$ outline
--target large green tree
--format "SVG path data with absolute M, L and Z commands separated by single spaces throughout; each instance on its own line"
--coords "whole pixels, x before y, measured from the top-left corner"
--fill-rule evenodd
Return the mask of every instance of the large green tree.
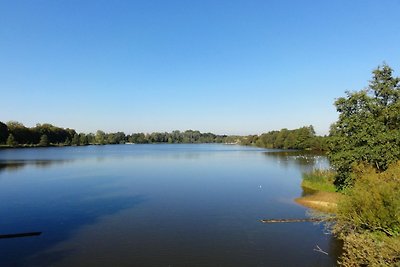
M 339 189 L 352 184 L 351 170 L 353 164 L 360 162 L 365 162 L 373 166 L 379 171 L 383 171 L 387 169 L 390 164 L 400 159 L 400 77 L 393 77 L 393 71 L 388 65 L 384 64 L 373 71 L 373 76 L 367 89 L 355 92 L 347 92 L 347 96 L 339 98 L 335 102 L 336 109 L 339 113 L 339 120 L 331 126 L 329 145 L 330 151 L 328 155 L 332 164 L 338 173 L 336 178 L 335 183 Z

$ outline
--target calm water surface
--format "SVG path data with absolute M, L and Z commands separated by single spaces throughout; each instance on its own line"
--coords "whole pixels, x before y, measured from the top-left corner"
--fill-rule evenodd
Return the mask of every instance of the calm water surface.
M 164 145 L 126 145 L 0 150 L 0 234 L 40 231 L 41 236 L 9 239 L 0 239 L 0 266 L 237 266 L 335 266 L 338 247 L 335 240 L 325 232 L 323 226 L 310 223 L 276 224 L 267 225 L 257 221 L 266 218 L 307 218 L 307 210 L 294 203 L 293 199 L 302 195 L 301 183 L 301 173 L 314 167 L 326 167 L 327 163 L 324 157 L 272 151 L 254 148 L 228 145 Z M 313 251 L 316 245 L 328 252 L 329 256 Z

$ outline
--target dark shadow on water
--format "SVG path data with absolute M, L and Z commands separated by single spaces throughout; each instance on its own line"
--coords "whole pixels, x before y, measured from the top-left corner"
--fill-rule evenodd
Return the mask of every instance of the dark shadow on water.
M 20 214 L 25 218 L 21 227 L 29 225 L 30 229 L 43 232 L 40 236 L 28 238 L 6 239 L 0 239 L 0 266 L 45 266 L 43 262 L 38 262 L 43 260 L 43 256 L 39 258 L 36 263 L 29 260 L 32 256 L 68 239 L 71 234 L 83 226 L 95 223 L 102 216 L 115 214 L 123 210 L 132 208 L 146 201 L 145 197 L 137 195 L 135 196 L 121 196 L 96 199 L 89 201 L 83 201 L 79 198 L 72 199 L 66 204 L 58 206 L 52 206 L 46 207 L 33 211 L 32 214 Z M 46 258 L 46 261 L 51 262 L 51 258 L 58 261 L 62 255 L 56 255 L 52 254 L 50 258 Z M 0 224 L 0 232 L 9 225 L 2 225 L 4 222 Z M 14 222 L 18 224 L 22 222 Z M 17 224 L 14 228 L 18 228 Z M 18 232 L 18 229 L 13 230 Z
M 343 252 L 343 242 L 340 240 L 332 236 L 330 242 L 329 250 L 329 254 L 333 256 L 335 259 L 339 259 L 341 256 Z
M 30 166 L 34 166 L 38 168 L 48 168 L 56 164 L 60 165 L 63 164 L 72 162 L 75 160 L 69 159 L 67 160 L 0 160 L 0 174 L 4 171 L 18 171 L 26 167 Z

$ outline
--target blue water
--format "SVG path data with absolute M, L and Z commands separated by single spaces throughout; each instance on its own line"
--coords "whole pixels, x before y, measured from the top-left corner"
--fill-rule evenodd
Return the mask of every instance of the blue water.
M 335 266 L 337 245 L 330 235 L 326 234 L 323 226 L 310 223 L 264 224 L 258 220 L 272 218 L 303 218 L 308 216 L 307 209 L 296 204 L 293 199 L 302 195 L 301 183 L 301 173 L 316 167 L 328 167 L 325 157 L 229 145 L 173 145 L 161 144 L 157 145 L 122 145 L 0 150 L 0 234 L 20 233 L 38 231 L 43 233 L 39 236 L 9 239 L 0 239 L 0 266 Z M 313 250 L 317 245 L 328 252 L 328 256 Z

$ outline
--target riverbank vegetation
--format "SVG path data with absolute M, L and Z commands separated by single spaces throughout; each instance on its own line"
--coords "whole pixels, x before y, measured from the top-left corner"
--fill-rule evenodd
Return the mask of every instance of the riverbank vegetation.
M 255 135 L 247 136 L 240 138 L 240 144 L 245 145 L 253 145 L 259 147 L 273 149 L 287 149 L 310 150 L 326 151 L 327 147 L 326 137 L 322 136 L 317 136 L 312 125 L 309 126 L 305 126 L 297 129 L 290 130 L 286 129 L 282 129 L 279 131 L 272 131 L 259 135 Z
M 332 171 L 322 171 L 316 170 L 304 175 L 302 185 L 304 191 L 308 192 L 305 196 L 295 199 L 297 203 L 315 210 L 333 215 L 335 222 L 331 222 L 332 216 L 327 216 L 332 233 L 343 242 L 343 254 L 338 262 L 342 266 L 400 266 L 400 160 L 389 167 L 386 171 L 380 172 L 373 166 L 362 163 L 353 166 L 351 175 L 354 182 L 352 186 L 337 192 L 331 192 L 334 187 Z
M 323 192 L 330 192 L 333 185 L 341 196 L 337 201 L 337 208 L 335 212 L 335 222 L 332 227 L 332 232 L 343 241 L 343 254 L 339 262 L 343 266 L 400 266 L 400 115 L 400 78 L 392 76 L 393 71 L 387 64 L 374 70 L 372 79 L 369 84 L 368 88 L 357 92 L 347 92 L 347 96 L 339 98 L 335 103 L 339 116 L 338 121 L 332 125 L 328 141 L 328 157 L 335 171 L 334 174 L 324 171 L 315 171 L 304 175 L 303 186 L 319 190 Z M 318 199 L 318 194 L 313 197 Z
M 353 187 L 347 189 L 343 199 L 338 202 L 338 209 L 336 215 L 336 222 L 333 226 L 333 233 L 344 242 L 344 253 L 340 260 L 342 266 L 400 266 L 400 161 L 390 166 L 386 171 L 380 172 L 374 167 L 362 164 L 354 166 L 352 174 L 354 181 Z
M 336 188 L 334 184 L 335 174 L 337 173 L 332 170 L 324 170 L 316 169 L 312 171 L 307 173 L 303 173 L 302 187 L 317 191 L 330 192 L 336 192 Z
M 150 134 L 140 133 L 135 133 L 128 135 L 122 132 L 109 133 L 99 130 L 95 133 L 91 133 L 87 134 L 83 133 L 78 133 L 73 129 L 57 127 L 50 124 L 38 124 L 34 127 L 25 127 L 21 122 L 10 121 L 7 124 L 0 122 L 0 146 L 9 147 L 66 146 L 74 146 L 94 144 L 98 145 L 132 143 L 140 144 L 157 143 L 238 143 L 239 137 L 235 136 L 219 135 L 208 133 L 202 133 L 198 131 L 188 130 L 183 132 L 179 131 L 174 131 L 170 133 L 164 132 L 155 132 Z
M 337 170 L 337 175 L 335 181 L 335 185 L 339 188 L 350 186 L 354 183 L 352 172 L 352 165 L 363 162 L 373 166 L 378 171 L 384 171 L 388 168 L 390 164 L 394 163 L 400 159 L 400 78 L 392 75 L 393 70 L 388 65 L 384 65 L 373 71 L 373 76 L 367 89 L 355 92 L 347 92 L 347 96 L 338 98 L 335 103 L 336 108 L 339 114 L 339 120 L 331 126 L 330 135 L 328 141 L 329 151 L 328 156 L 332 165 Z
M 77 133 L 74 129 L 58 127 L 47 123 L 43 124 L 38 124 L 34 127 L 27 127 L 19 122 L 11 121 L 7 123 L 0 122 L 0 146 L 9 147 L 31 147 L 62 146 L 75 146 L 95 144 L 97 145 L 130 143 L 139 144 L 164 143 L 176 144 L 181 143 L 219 143 L 236 144 L 261 147 L 262 148 L 287 149 L 310 150 L 315 150 L 322 151 L 327 149 L 326 137 L 316 136 L 313 126 L 308 126 L 293 130 L 283 129 L 279 131 L 273 131 L 258 135 L 243 136 L 229 135 L 219 135 L 211 133 L 202 133 L 196 130 L 191 130 L 181 131 L 177 130 L 170 132 L 134 133 L 127 135 L 123 132 L 109 133 L 99 130 L 95 133 Z

